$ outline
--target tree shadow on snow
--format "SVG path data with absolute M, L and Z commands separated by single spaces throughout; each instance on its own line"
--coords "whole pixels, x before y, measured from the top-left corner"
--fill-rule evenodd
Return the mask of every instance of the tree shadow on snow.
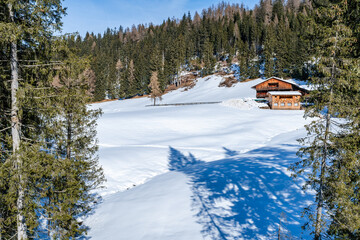
M 302 235 L 301 226 L 304 220 L 300 217 L 302 210 L 313 197 L 301 191 L 301 181 L 291 180 L 290 173 L 286 170 L 289 165 L 297 160 L 296 153 L 298 147 L 289 145 L 282 145 L 275 149 L 266 147 L 254 150 L 244 154 L 225 148 L 225 159 L 211 162 L 204 162 L 195 158 L 192 154 L 186 156 L 170 146 L 169 165 L 169 170 L 182 172 L 189 176 L 193 194 L 192 198 L 193 206 L 198 221 L 203 227 L 203 236 L 207 239 L 278 239 L 279 223 L 281 223 L 280 239 L 296 239 L 307 238 L 308 234 Z

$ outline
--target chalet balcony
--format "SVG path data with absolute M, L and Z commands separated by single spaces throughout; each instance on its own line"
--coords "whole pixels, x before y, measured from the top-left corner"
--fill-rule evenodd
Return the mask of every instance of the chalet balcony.
M 258 88 L 257 91 L 275 91 L 273 90 L 278 91 L 290 91 L 294 90 L 291 88 L 287 88 L 273 87 L 265 87 L 263 88 Z

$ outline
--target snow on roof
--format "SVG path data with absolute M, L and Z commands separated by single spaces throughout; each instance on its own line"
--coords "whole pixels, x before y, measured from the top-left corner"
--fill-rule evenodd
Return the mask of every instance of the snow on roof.
M 271 91 L 269 92 L 268 93 L 268 94 L 273 95 L 296 95 L 301 96 L 302 94 L 300 92 L 296 91 Z
M 271 79 L 276 79 L 282 81 L 287 82 L 291 84 L 298 85 L 292 82 L 289 82 L 286 80 L 276 77 L 271 77 L 269 78 L 268 78 L 260 82 L 252 87 L 253 88 L 254 88 L 258 85 L 267 81 Z
M 299 80 L 293 79 L 290 79 L 286 80 L 282 80 L 289 83 L 290 83 L 299 87 L 305 90 L 310 91 L 317 89 L 315 87 L 315 86 L 310 84 L 306 81 Z
M 268 78 L 259 83 L 252 87 L 253 88 L 254 88 L 258 85 L 267 81 L 271 79 L 277 79 L 277 80 L 285 82 L 296 86 L 302 89 L 307 90 L 313 90 L 307 85 L 303 85 L 298 83 L 294 80 L 292 79 L 286 80 L 281 78 L 275 77 L 272 77 Z

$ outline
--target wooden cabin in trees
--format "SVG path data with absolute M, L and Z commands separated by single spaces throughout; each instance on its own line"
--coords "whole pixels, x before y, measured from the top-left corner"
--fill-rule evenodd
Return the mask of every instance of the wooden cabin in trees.
M 302 94 L 298 91 L 271 91 L 267 93 L 269 102 L 269 105 L 271 109 L 284 110 L 300 110 L 301 106 L 300 105 L 300 99 Z
M 295 83 L 290 81 L 275 77 L 271 77 L 256 85 L 251 88 L 256 88 L 256 98 L 265 98 L 268 96 L 268 92 L 273 91 L 297 91 L 301 93 L 301 95 L 305 95 L 308 94 L 308 90 L 305 89 L 301 87 Z

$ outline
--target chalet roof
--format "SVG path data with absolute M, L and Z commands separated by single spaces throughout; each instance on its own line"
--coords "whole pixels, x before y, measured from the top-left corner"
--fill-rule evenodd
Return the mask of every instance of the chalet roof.
M 271 77 L 269 78 L 268 78 L 252 87 L 252 88 L 256 88 L 257 85 L 258 87 L 258 85 L 263 83 L 271 79 L 275 79 L 283 82 L 288 83 L 297 87 L 306 91 L 309 91 L 309 89 L 307 89 L 300 85 L 296 83 L 292 80 L 286 80 L 276 77 Z
M 268 94 L 273 95 L 290 95 L 295 96 L 293 95 L 299 96 L 303 95 L 300 92 L 296 91 L 269 91 Z

